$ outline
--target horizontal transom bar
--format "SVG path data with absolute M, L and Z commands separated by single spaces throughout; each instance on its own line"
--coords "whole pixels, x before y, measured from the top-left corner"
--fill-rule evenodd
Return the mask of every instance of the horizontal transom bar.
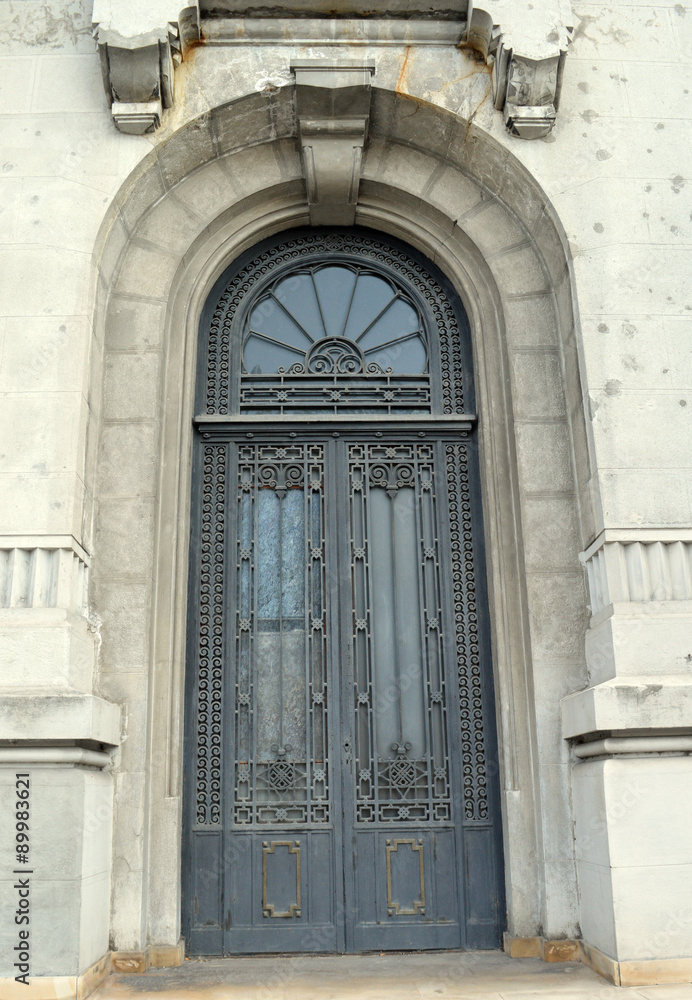
M 334 434 L 358 437 L 398 433 L 409 436 L 453 437 L 470 433 L 477 424 L 476 414 L 449 414 L 443 415 L 411 414 L 333 414 L 309 413 L 279 415 L 199 415 L 194 418 L 194 424 L 204 436 L 215 437 L 230 435 L 234 437 L 263 435 L 267 433 L 293 436 L 312 437 Z

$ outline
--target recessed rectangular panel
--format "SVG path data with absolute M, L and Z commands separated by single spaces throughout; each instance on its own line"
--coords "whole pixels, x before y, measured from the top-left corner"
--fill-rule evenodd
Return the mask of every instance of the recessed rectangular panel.
M 496 863 L 487 829 L 471 826 L 466 828 L 464 837 L 465 865 L 468 883 L 469 911 L 468 915 L 469 927 L 469 947 L 478 948 L 497 947 L 499 937 L 497 928 L 501 915 L 502 901 L 496 889 L 497 882 Z
M 299 841 L 273 841 L 263 842 L 262 859 L 262 884 L 263 888 L 262 915 L 273 919 L 289 919 L 301 917 L 301 845 Z
M 303 906 L 304 912 L 306 903 L 311 926 L 316 927 L 327 925 L 334 926 L 336 912 L 340 909 L 340 900 L 335 899 L 335 882 L 341 889 L 342 877 L 335 880 L 332 859 L 332 836 L 330 832 L 311 832 L 308 837 L 306 850 L 308 870 L 313 876 L 306 879 L 307 900 Z M 341 874 L 341 865 L 339 865 L 339 877 Z
M 222 917 L 224 884 L 222 861 L 222 835 L 220 831 L 197 831 L 192 844 L 192 913 L 188 933 L 191 947 L 197 955 L 215 955 L 221 952 L 223 937 Z
M 386 841 L 387 916 L 410 916 L 425 915 L 425 898 L 424 843 L 422 839 L 394 839 Z
M 354 949 L 359 950 L 399 950 L 433 948 L 459 948 L 462 943 L 454 847 L 455 835 L 452 829 L 431 832 L 397 830 L 394 836 L 381 831 L 357 832 L 354 840 L 356 863 L 355 878 Z
M 194 926 L 220 925 L 222 921 L 222 899 L 223 877 L 221 857 L 222 838 L 220 832 L 198 833 L 194 842 Z
M 329 831 L 291 831 L 286 834 L 273 837 L 256 833 L 234 833 L 230 838 L 232 846 L 239 840 L 252 847 L 250 851 L 243 851 L 236 869 L 231 907 L 231 924 L 225 935 L 225 952 L 231 954 L 294 951 L 334 951 L 337 946 L 336 918 L 338 907 L 334 897 L 334 864 L 333 833 Z

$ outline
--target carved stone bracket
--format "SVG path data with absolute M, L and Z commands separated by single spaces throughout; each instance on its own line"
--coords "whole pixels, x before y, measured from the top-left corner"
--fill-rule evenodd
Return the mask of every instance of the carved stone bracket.
M 573 33 L 571 9 L 563 0 L 537 0 L 533 3 L 505 3 L 500 0 L 470 0 L 468 19 L 467 42 L 483 54 L 492 67 L 492 86 L 495 106 L 503 112 L 508 131 L 519 138 L 532 139 L 546 136 L 553 128 L 559 103 L 562 72 L 567 49 Z
M 296 78 L 296 105 L 304 175 L 306 180 L 310 220 L 313 225 L 353 225 L 361 171 L 362 152 L 367 134 L 370 113 L 371 83 L 374 65 L 344 61 L 334 65 L 314 60 L 291 64 Z
M 181 62 L 189 45 L 200 38 L 199 0 L 187 0 L 182 8 L 180 0 L 150 0 L 146 3 L 135 3 L 130 0 L 95 0 L 92 17 L 95 37 L 99 50 L 105 90 L 111 104 L 114 122 L 120 131 L 133 134 L 143 134 L 159 127 L 164 109 L 172 106 L 174 100 L 173 85 L 174 70 Z

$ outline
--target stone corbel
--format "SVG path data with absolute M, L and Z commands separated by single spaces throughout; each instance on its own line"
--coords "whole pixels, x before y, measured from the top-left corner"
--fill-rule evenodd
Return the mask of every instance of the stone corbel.
M 538 0 L 534 3 L 517 4 L 495 0 L 470 0 L 466 42 L 481 53 L 492 66 L 492 88 L 495 107 L 502 111 L 508 131 L 519 138 L 530 139 L 545 137 L 554 127 L 559 102 L 562 74 L 567 48 L 573 33 L 571 10 L 562 0 Z
M 105 90 L 111 105 L 114 122 L 120 131 L 132 134 L 142 134 L 153 131 L 160 125 L 164 109 L 171 107 L 174 101 L 173 80 L 175 68 L 180 64 L 190 44 L 200 38 L 199 0 L 154 0 L 139 4 L 126 0 L 95 0 L 92 17 L 95 37 L 99 51 Z
M 362 153 L 368 132 L 371 92 L 371 80 L 375 64 L 343 62 L 334 65 L 315 61 L 291 64 L 296 78 L 296 104 L 299 136 L 311 223 L 315 225 L 350 225 L 354 223 L 361 169 Z

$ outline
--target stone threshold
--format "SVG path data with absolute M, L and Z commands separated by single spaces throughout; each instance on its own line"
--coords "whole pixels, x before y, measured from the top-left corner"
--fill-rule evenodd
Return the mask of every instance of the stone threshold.
M 547 963 L 582 963 L 615 986 L 628 987 L 682 984 L 692 983 L 692 959 L 662 959 L 617 961 L 589 944 L 577 939 L 550 940 L 543 937 L 516 937 L 505 932 L 503 939 L 503 950 L 508 957 L 514 959 L 538 958 Z M 182 937 L 176 946 L 168 945 L 151 946 L 143 952 L 109 952 L 78 976 L 30 977 L 28 986 L 9 978 L 0 980 L 0 997 L 5 1000 L 85 1000 L 113 974 L 141 975 L 152 969 L 177 968 L 185 962 L 184 941 Z

